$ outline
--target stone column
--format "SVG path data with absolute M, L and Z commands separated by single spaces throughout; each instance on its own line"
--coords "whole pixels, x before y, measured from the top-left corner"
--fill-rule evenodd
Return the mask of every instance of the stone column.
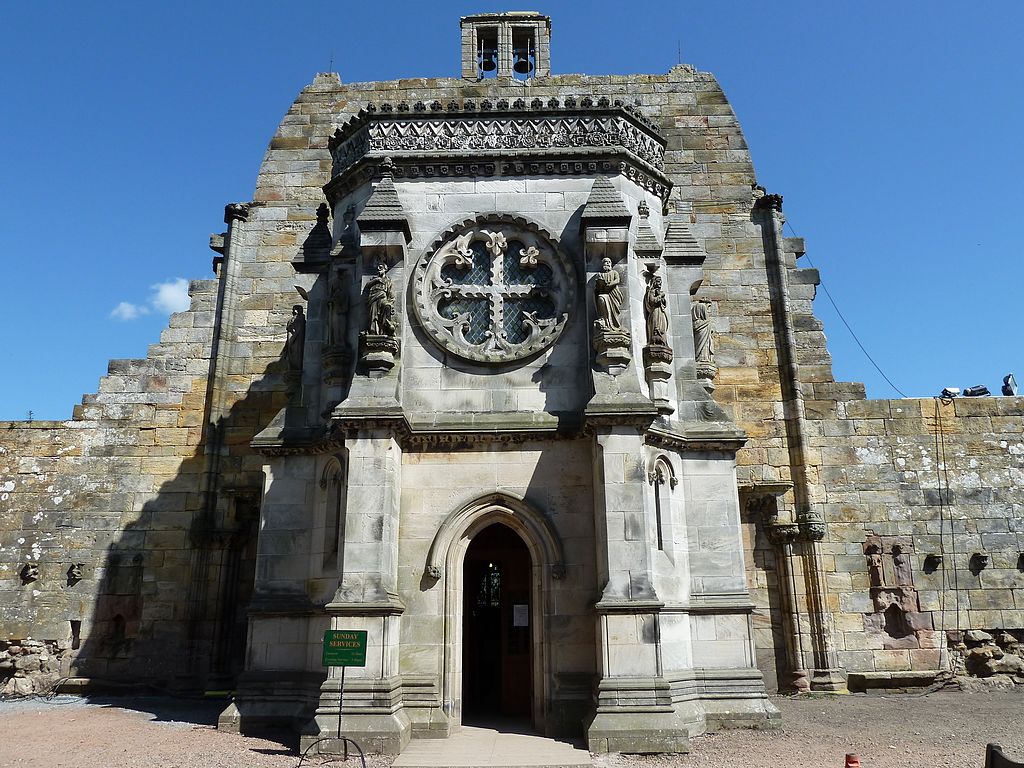
M 787 443 L 794 486 L 793 490 L 796 507 L 796 519 L 804 544 L 802 548 L 803 564 L 808 577 L 808 616 L 811 623 L 813 663 L 810 682 L 811 690 L 837 691 L 846 689 L 845 672 L 839 668 L 832 630 L 832 623 L 822 565 L 820 543 L 826 532 L 825 520 L 820 508 L 813 503 L 813 488 L 808 474 L 811 469 L 806 447 L 806 419 L 799 367 L 796 357 L 796 347 L 792 305 L 789 298 L 788 271 L 782 237 L 782 227 L 785 221 L 781 196 L 764 194 L 755 201 L 755 214 L 761 223 L 773 321 L 779 331 L 778 358 L 787 436 Z
M 810 687 L 805 664 L 801 630 L 802 625 L 798 600 L 798 590 L 794 546 L 799 534 L 799 528 L 796 524 L 766 523 L 765 530 L 769 539 L 778 549 L 778 573 L 780 596 L 783 606 L 783 621 L 786 638 L 789 681 L 788 685 L 799 691 L 807 691 Z
M 411 736 L 411 724 L 403 708 L 399 672 L 399 647 L 401 615 L 405 609 L 397 596 L 397 564 L 402 452 L 390 423 L 366 423 L 346 444 L 349 456 L 348 496 L 338 558 L 339 586 L 336 595 L 326 607 L 332 629 L 366 630 L 368 637 L 367 664 L 361 668 L 346 668 L 340 734 L 356 740 L 366 753 L 399 754 Z M 339 701 L 341 693 L 341 668 L 332 668 L 322 687 L 317 713 L 302 738 L 303 749 L 318 738 L 328 740 L 317 746 L 321 752 L 341 752 L 339 737 Z
M 218 282 L 213 333 L 207 382 L 206 410 L 203 427 L 203 472 L 200 484 L 202 508 L 193 521 L 190 530 L 191 558 L 191 578 L 188 588 L 188 632 L 187 669 L 181 671 L 186 676 L 206 675 L 210 660 L 201 650 L 211 645 L 214 617 L 209 615 L 211 589 L 217 589 L 220 585 L 211 585 L 211 570 L 220 573 L 212 559 L 220 557 L 220 553 L 214 553 L 218 522 L 223 520 L 227 502 L 218 495 L 221 460 L 226 450 L 224 445 L 223 424 L 229 413 L 227 377 L 235 333 L 235 316 L 238 303 L 238 284 L 240 269 L 240 254 L 249 216 L 249 204 L 232 203 L 225 206 L 224 221 L 228 228 L 215 248 L 223 257 L 215 260 Z M 211 236 L 211 245 L 217 238 Z

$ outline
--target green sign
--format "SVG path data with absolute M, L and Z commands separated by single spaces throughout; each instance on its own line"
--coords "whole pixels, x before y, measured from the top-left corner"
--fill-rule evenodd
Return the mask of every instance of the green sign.
M 323 641 L 322 666 L 351 666 L 362 667 L 366 665 L 367 630 L 325 630 Z

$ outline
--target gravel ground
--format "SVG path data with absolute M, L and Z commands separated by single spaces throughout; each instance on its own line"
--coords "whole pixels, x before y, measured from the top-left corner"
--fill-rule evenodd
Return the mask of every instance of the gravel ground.
M 891 695 L 800 696 L 772 699 L 782 712 L 782 728 L 774 731 L 734 731 L 710 734 L 692 740 L 692 754 L 680 758 L 611 756 L 594 760 L 602 768 L 666 768 L 670 765 L 691 768 L 843 768 L 846 753 L 858 754 L 863 768 L 983 768 L 985 745 L 991 741 L 1001 744 L 1009 757 L 1024 761 L 1024 692 L 1020 688 L 972 694 L 943 690 L 925 696 Z
M 598 768 L 748 768 L 767 765 L 782 768 L 842 768 L 846 752 L 858 752 L 863 768 L 982 768 L 986 742 L 999 741 L 1010 756 L 1024 760 L 1024 692 L 1017 690 L 970 694 L 945 690 L 925 696 L 862 695 L 780 698 L 774 700 L 783 714 L 783 728 L 773 732 L 735 731 L 695 738 L 690 756 L 662 757 L 600 756 L 594 759 Z M 218 732 L 212 727 L 223 703 L 152 698 L 93 698 L 88 701 L 60 696 L 51 703 L 39 699 L 0 702 L 0 766 L 46 768 L 295 768 L 299 758 L 294 749 L 285 743 Z M 372 757 L 367 768 L 386 768 L 390 761 Z

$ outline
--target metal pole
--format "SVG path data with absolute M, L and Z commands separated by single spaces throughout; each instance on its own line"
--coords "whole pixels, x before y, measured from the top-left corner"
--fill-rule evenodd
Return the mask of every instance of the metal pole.
M 344 688 L 344 684 L 346 667 L 342 666 L 341 680 L 339 692 L 339 731 L 338 735 L 343 743 L 343 759 L 347 762 L 348 757 L 347 746 L 347 742 L 342 735 L 342 715 Z

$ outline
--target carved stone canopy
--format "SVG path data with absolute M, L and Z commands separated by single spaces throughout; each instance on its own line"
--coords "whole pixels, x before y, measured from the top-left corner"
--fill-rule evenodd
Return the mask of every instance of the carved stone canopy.
M 489 100 L 426 104 L 370 104 L 338 130 L 328 142 L 332 157 L 332 180 L 323 188 L 331 203 L 369 179 L 385 156 L 393 158 L 395 178 L 548 175 L 589 175 L 621 173 L 666 202 L 672 185 L 663 172 L 666 141 L 637 109 L 604 97 L 567 97 L 562 99 Z
M 417 263 L 412 278 L 414 309 L 421 327 L 444 350 L 464 359 L 481 362 L 504 363 L 524 359 L 548 347 L 559 336 L 568 319 L 575 295 L 575 271 L 547 232 L 523 218 L 499 215 L 467 220 L 447 231 Z

